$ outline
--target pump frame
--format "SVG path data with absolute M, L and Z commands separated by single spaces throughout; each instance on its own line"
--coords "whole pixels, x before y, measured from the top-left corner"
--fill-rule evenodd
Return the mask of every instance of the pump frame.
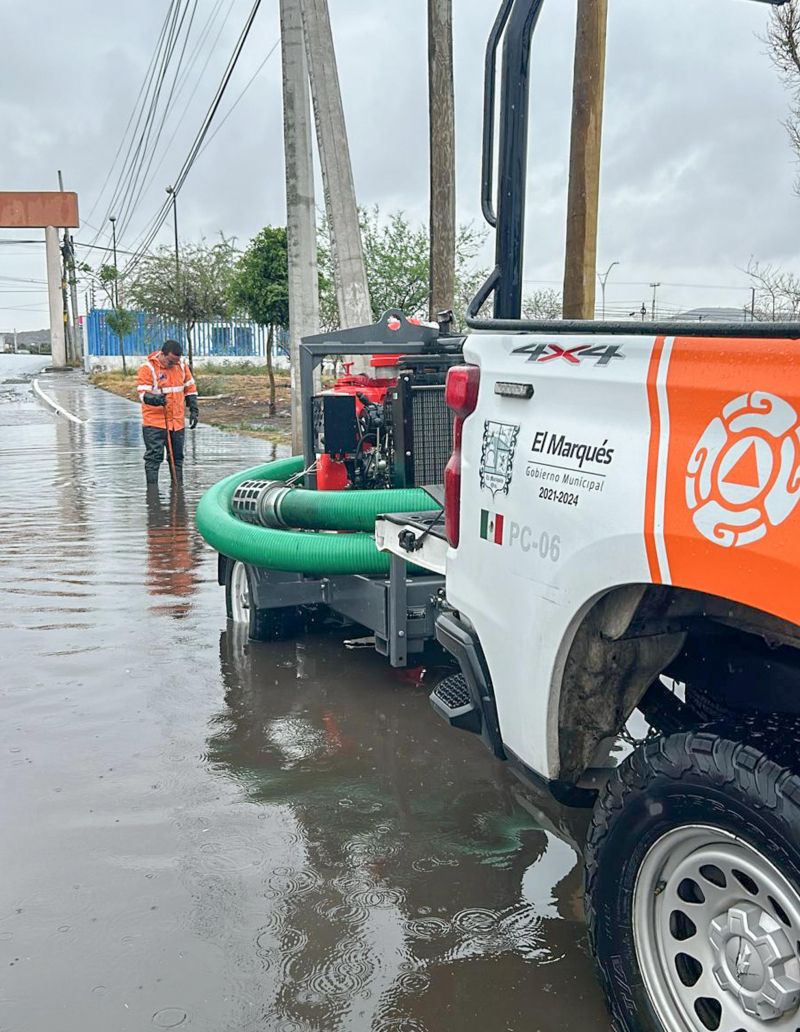
M 247 564 L 253 575 L 251 580 L 252 604 L 261 609 L 320 604 L 373 632 L 376 651 L 387 657 L 392 667 L 404 667 L 424 649 L 426 642 L 434 640 L 435 621 L 444 598 L 444 576 L 433 572 L 409 571 L 409 563 L 402 556 L 391 555 L 389 576 L 349 575 L 316 577 Z M 400 311 L 388 311 L 375 325 L 335 331 L 303 338 L 300 344 L 300 381 L 305 469 L 312 471 L 315 462 L 313 424 L 314 373 L 325 357 L 358 354 L 402 354 L 409 355 L 459 353 L 464 337 L 449 334 L 446 319 L 438 327 L 410 323 Z M 224 585 L 230 559 L 220 554 L 218 565 L 218 583 Z M 305 487 L 316 489 L 316 479 L 313 472 L 306 472 Z M 388 325 L 392 318 L 400 324 L 394 329 Z

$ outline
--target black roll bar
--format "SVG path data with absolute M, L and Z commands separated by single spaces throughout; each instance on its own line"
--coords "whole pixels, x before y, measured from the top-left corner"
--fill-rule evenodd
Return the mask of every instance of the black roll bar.
M 482 155 L 482 210 L 487 223 L 496 228 L 497 221 L 494 206 L 494 186 L 493 182 L 494 162 L 495 89 L 496 81 L 496 53 L 499 42 L 504 32 L 513 0 L 503 0 L 487 44 L 485 63 L 484 92 L 484 109 Z

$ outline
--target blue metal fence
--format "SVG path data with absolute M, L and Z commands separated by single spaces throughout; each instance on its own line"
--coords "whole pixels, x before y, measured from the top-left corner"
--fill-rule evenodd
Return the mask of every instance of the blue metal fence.
M 192 337 L 194 358 L 262 358 L 266 357 L 267 328 L 246 320 L 233 320 L 199 323 L 193 328 Z M 126 356 L 144 356 L 159 348 L 166 339 L 175 339 L 186 345 L 185 337 L 179 325 L 144 313 L 133 313 L 137 321 L 137 328 L 122 340 Z M 118 356 L 120 352 L 119 337 L 106 325 L 110 309 L 92 309 L 85 320 L 89 356 Z M 288 355 L 288 334 L 284 329 L 275 328 L 275 350 L 278 355 Z

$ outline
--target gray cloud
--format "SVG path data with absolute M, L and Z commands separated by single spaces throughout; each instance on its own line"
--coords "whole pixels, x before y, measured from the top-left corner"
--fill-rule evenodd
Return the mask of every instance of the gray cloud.
M 600 263 L 622 262 L 609 281 L 608 305 L 620 310 L 649 298 L 648 282 L 661 280 L 660 297 L 668 307 L 745 303 L 746 279 L 739 270 L 752 255 L 789 266 L 798 264 L 796 171 L 783 127 L 787 99 L 757 37 L 767 23 L 766 5 L 739 0 L 613 0 L 610 18 L 600 234 Z M 4 34 L 3 90 L 0 94 L 0 181 L 3 189 L 54 188 L 57 167 L 63 169 L 68 187 L 79 190 L 84 219 L 95 202 L 146 69 L 165 11 L 164 3 L 114 4 L 77 0 L 67 7 L 44 0 L 0 0 Z M 362 204 L 404 209 L 415 219 L 427 219 L 428 170 L 425 0 L 330 0 L 358 194 Z M 198 161 L 179 199 L 182 236 L 211 236 L 220 230 L 245 241 L 264 224 L 284 219 L 280 68 L 278 51 Z M 562 274 L 575 0 L 548 0 L 534 46 L 525 276 L 531 286 L 558 285 Z M 494 0 L 455 0 L 459 216 L 478 223 L 483 50 L 496 7 Z M 228 0 L 232 12 L 196 93 L 183 114 L 194 78 L 190 78 L 163 140 L 176 136 L 120 244 L 132 243 L 164 199 L 164 191 L 187 152 L 251 2 Z M 225 112 L 278 36 L 277 0 L 265 1 L 221 112 Z M 0 330 L 45 323 L 45 294 L 6 293 L 13 285 L 0 279 Z M 44 278 L 43 249 L 0 244 L 0 276 Z M 107 233 L 105 196 L 89 220 Z M 197 19 L 201 25 L 212 9 L 212 0 L 199 0 Z M 89 242 L 96 232 L 85 224 L 76 237 Z M 490 262 L 493 244 L 487 239 L 483 259 Z M 703 290 L 666 284 L 711 284 Z M 202 52 L 191 75 L 196 76 L 206 55 Z M 19 232 L 0 231 L 0 238 L 19 237 Z

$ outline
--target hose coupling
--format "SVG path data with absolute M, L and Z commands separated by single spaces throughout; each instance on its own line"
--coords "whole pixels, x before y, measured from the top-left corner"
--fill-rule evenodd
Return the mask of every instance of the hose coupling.
M 231 508 L 234 515 L 241 520 L 248 523 L 275 529 L 286 529 L 288 526 L 282 518 L 280 512 L 281 502 L 292 489 L 280 481 L 245 480 L 235 489 L 231 503 Z

